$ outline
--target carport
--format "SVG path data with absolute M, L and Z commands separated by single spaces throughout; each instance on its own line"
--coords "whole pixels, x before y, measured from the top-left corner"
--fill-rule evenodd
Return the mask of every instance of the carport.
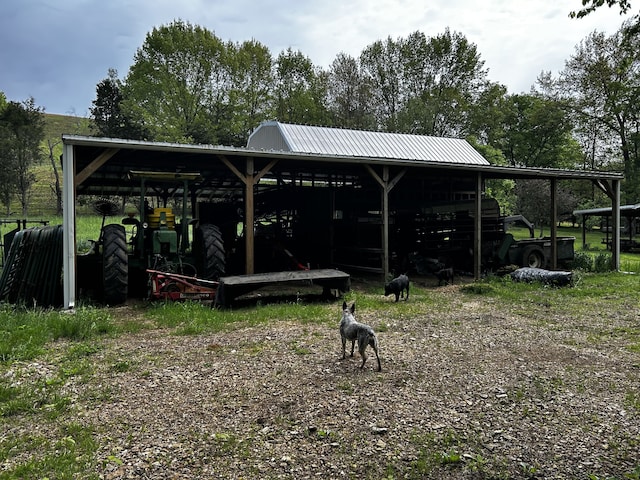
M 640 243 L 635 239 L 638 227 L 638 220 L 640 217 L 640 204 L 634 204 L 620 206 L 618 210 L 618 215 L 626 220 L 627 238 L 620 236 L 618 248 L 622 251 L 638 251 L 640 248 Z M 600 217 L 606 219 L 606 224 L 604 227 L 605 238 L 601 241 L 610 249 L 614 239 L 613 235 L 615 231 L 611 226 L 612 220 L 615 221 L 614 215 L 612 215 L 613 209 L 609 207 L 575 210 L 572 215 L 582 217 L 582 246 L 586 246 L 586 242 L 587 222 L 590 217 Z M 617 231 L 620 232 L 620 227 Z
M 166 196 L 189 199 L 192 206 L 204 201 L 215 203 L 234 202 L 241 204 L 245 235 L 244 273 L 253 274 L 255 262 L 254 225 L 257 193 L 261 201 L 268 201 L 270 193 L 285 189 L 278 201 L 285 201 L 294 186 L 304 186 L 309 192 L 329 187 L 336 187 L 362 194 L 354 196 L 367 204 L 367 208 L 376 210 L 380 218 L 380 267 L 376 270 L 386 277 L 389 273 L 389 219 L 390 201 L 397 198 L 406 201 L 468 200 L 474 202 L 474 276 L 479 279 L 481 271 L 479 248 L 481 244 L 482 196 L 485 180 L 494 178 L 517 179 L 547 179 L 551 204 L 550 218 L 557 219 L 556 188 L 561 179 L 590 181 L 606 192 L 612 203 L 614 233 L 612 244 L 614 265 L 619 266 L 620 183 L 623 174 L 607 172 L 519 168 L 492 166 L 464 140 L 283 124 L 276 122 L 265 122 L 253 133 L 246 148 L 149 142 L 67 135 L 63 136 L 64 205 L 63 274 L 64 306 L 73 309 L 76 299 L 76 247 L 75 222 L 77 197 L 82 195 L 137 198 L 141 195 L 141 184 L 131 178 L 131 172 L 164 172 L 178 175 L 197 174 L 198 180 L 189 186 L 181 185 L 162 194 Z M 552 221 L 551 238 L 556 238 L 556 222 Z M 287 198 L 300 204 L 306 201 L 304 197 Z M 152 193 L 158 187 L 150 181 L 146 186 Z M 334 198 L 326 197 L 326 203 L 335 202 Z

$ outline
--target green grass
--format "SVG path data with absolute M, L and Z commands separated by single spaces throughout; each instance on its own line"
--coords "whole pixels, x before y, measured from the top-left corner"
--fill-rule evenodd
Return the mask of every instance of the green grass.
M 148 317 L 152 319 L 158 327 L 174 329 L 175 333 L 179 335 L 195 335 L 226 330 L 243 326 L 253 326 L 267 323 L 271 321 L 294 321 L 302 323 L 318 323 L 323 324 L 335 322 L 335 315 L 328 314 L 324 304 L 316 304 L 276 303 L 232 310 L 226 309 L 212 309 L 207 305 L 196 302 L 159 302 L 151 305 L 147 313 Z
M 48 342 L 62 339 L 81 341 L 93 338 L 97 336 L 113 332 L 114 328 L 113 322 L 107 309 L 81 308 L 72 313 L 58 311 L 28 310 L 6 304 L 0 304 L 0 363 L 31 360 L 41 355 L 45 346 Z
M 76 424 L 65 420 L 74 404 L 64 387 L 72 376 L 76 383 L 89 385 L 96 370 L 101 369 L 115 375 L 136 371 L 138 364 L 130 359 L 103 355 L 103 338 L 127 333 L 131 322 L 145 323 L 147 329 L 164 329 L 171 335 L 203 335 L 232 329 L 290 322 L 305 325 L 325 325 L 329 328 L 336 328 L 340 303 L 272 303 L 228 310 L 217 310 L 196 302 L 172 303 L 157 302 L 129 308 L 126 316 L 114 317 L 114 311 L 106 308 L 80 308 L 73 314 L 50 311 L 27 311 L 0 304 L 0 421 L 18 425 L 25 421 L 39 424 L 38 432 L 21 432 L 18 428 L 0 438 L 0 463 L 4 464 L 0 478 L 95 478 L 95 455 L 99 447 L 94 439 L 97 426 Z M 552 288 L 537 284 L 513 283 L 507 278 L 491 278 L 462 287 L 462 297 L 449 295 L 443 291 L 414 286 L 410 302 L 394 302 L 383 296 L 379 285 L 374 282 L 347 293 L 346 302 L 356 302 L 358 312 L 381 319 L 393 317 L 393 322 L 383 324 L 379 329 L 391 331 L 407 316 L 436 318 L 438 313 L 454 310 L 463 302 L 483 297 L 477 308 L 491 310 L 499 308 L 529 317 L 532 311 L 543 309 L 549 314 L 548 327 L 554 328 L 552 317 L 573 318 L 572 325 L 563 328 L 583 329 L 589 342 L 596 344 L 611 338 L 623 341 L 632 352 L 640 347 L 640 332 L 636 317 L 637 276 L 615 272 L 603 274 L 584 273 L 572 288 Z M 485 478 L 499 478 L 505 474 L 498 459 L 477 455 L 479 438 L 468 438 L 450 430 L 438 433 L 418 434 L 409 440 L 419 453 L 405 472 L 412 478 L 422 478 L 431 474 L 447 472 L 452 475 L 473 472 Z M 542 379 L 513 386 L 513 398 L 527 394 L 532 388 L 541 399 L 561 386 L 559 379 Z M 110 401 L 112 393 L 107 385 L 89 386 L 83 394 L 83 400 L 96 403 Z M 243 453 L 243 446 L 225 432 L 213 433 L 212 441 L 219 449 Z M 615 327 L 604 324 L 587 328 L 581 318 L 587 315 L 600 315 L 604 318 L 615 310 L 619 320 Z M 625 407 L 635 412 L 640 408 L 638 391 L 628 391 L 625 398 Z M 304 356 L 310 353 L 306 344 L 291 341 L 291 353 Z M 344 381 L 336 387 L 347 395 L 354 394 L 354 383 Z M 534 478 L 538 466 L 522 465 L 523 478 Z M 256 343 L 244 346 L 258 354 L 268 344 Z M 109 457 L 102 462 L 117 462 L 116 458 Z

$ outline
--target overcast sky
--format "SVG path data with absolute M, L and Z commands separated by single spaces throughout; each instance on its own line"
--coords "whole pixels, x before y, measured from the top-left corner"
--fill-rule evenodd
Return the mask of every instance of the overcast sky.
M 625 19 L 617 9 L 602 8 L 584 19 L 569 19 L 567 13 L 580 7 L 580 0 L 279 0 L 0 0 L 0 89 L 11 101 L 23 101 L 30 97 L 48 113 L 88 116 L 98 83 L 107 77 L 109 67 L 117 69 L 121 80 L 125 77 L 133 61 L 133 56 L 154 26 L 166 25 L 178 19 L 207 28 L 223 41 L 241 42 L 254 39 L 267 46 L 274 57 L 289 47 L 300 51 L 316 65 L 327 69 L 340 51 L 357 57 L 366 46 L 377 40 L 405 38 L 417 30 L 429 37 L 443 33 L 446 28 L 463 35 L 476 46 L 491 80 L 505 85 L 511 93 L 528 92 L 541 71 L 550 71 L 556 75 L 581 41 L 595 29 L 612 35 Z

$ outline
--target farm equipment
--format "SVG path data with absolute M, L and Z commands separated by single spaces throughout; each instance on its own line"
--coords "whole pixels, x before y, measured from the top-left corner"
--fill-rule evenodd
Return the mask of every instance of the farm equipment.
M 141 180 L 141 192 L 138 212 L 131 212 L 118 224 L 105 224 L 106 217 L 116 215 L 120 210 L 113 202 L 106 200 L 97 201 L 93 208 L 103 216 L 100 236 L 87 254 L 78 256 L 78 285 L 106 304 L 114 305 L 124 303 L 129 296 L 147 297 L 152 293 L 169 298 L 182 295 L 212 295 L 213 285 L 205 281 L 214 281 L 225 272 L 225 253 L 220 231 L 217 226 L 188 219 L 187 206 L 189 183 L 199 178 L 198 174 L 190 173 L 130 172 L 130 178 Z M 175 188 L 175 183 L 182 184 L 183 194 L 181 222 L 176 224 L 176 216 L 171 208 L 151 208 L 145 198 L 146 186 L 153 185 L 155 192 L 166 191 L 162 186 L 170 185 Z
M 206 280 L 188 276 L 148 269 L 147 272 L 150 277 L 150 299 L 161 299 L 177 301 L 184 300 L 209 300 L 214 301 L 216 296 L 216 291 L 219 283 L 215 281 Z

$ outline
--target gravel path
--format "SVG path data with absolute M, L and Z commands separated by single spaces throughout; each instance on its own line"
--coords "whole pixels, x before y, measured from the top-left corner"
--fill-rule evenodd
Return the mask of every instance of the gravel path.
M 335 313 L 336 325 L 283 322 L 208 335 L 181 337 L 160 329 L 113 339 L 101 353 L 103 369 L 84 389 L 107 392 L 105 400 L 85 402 L 79 414 L 83 421 L 100 427 L 100 475 L 108 479 L 133 478 L 339 478 L 622 478 L 631 473 L 640 474 L 640 392 L 638 382 L 640 354 L 627 346 L 625 336 L 603 335 L 629 324 L 634 314 L 603 319 L 596 315 L 570 321 L 541 304 L 539 312 L 503 311 L 487 299 L 462 294 L 457 287 L 447 287 L 436 292 L 448 299 L 432 312 L 409 305 L 421 298 L 390 306 L 393 318 L 378 318 L 373 311 L 357 311 L 359 320 L 378 328 L 383 372 L 377 373 L 372 358 L 361 372 L 358 357 L 342 360 L 338 329 L 339 301 L 326 307 Z M 127 362 L 126 372 L 114 373 L 113 362 Z

